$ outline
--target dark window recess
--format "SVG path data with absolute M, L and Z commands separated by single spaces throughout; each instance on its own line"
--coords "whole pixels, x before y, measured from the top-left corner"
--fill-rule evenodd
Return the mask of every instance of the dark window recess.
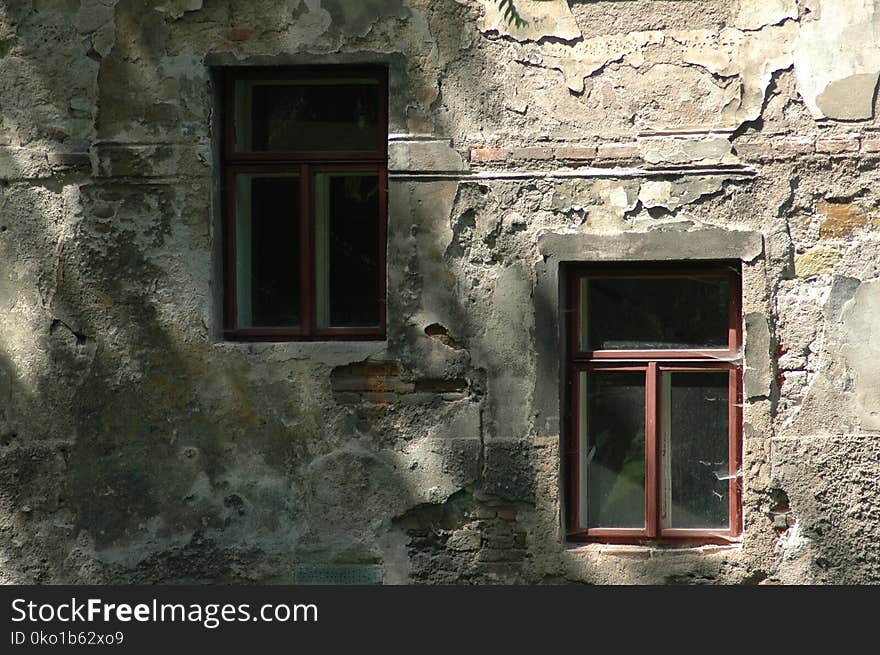
M 379 326 L 382 301 L 382 275 L 380 246 L 380 180 L 376 174 L 340 173 L 336 174 L 318 174 L 315 179 L 316 235 L 316 296 L 317 324 L 319 328 L 338 327 L 364 327 Z
M 661 388 L 663 392 L 660 403 L 661 413 L 669 418 L 662 424 L 662 451 L 667 454 L 669 472 L 664 477 L 668 485 L 663 494 L 664 502 L 663 510 L 664 524 L 672 528 L 699 528 L 726 529 L 728 524 L 729 494 L 729 425 L 728 373 L 724 371 L 702 372 L 663 372 Z
M 359 80 L 328 80 L 323 83 L 290 81 L 282 84 L 276 82 L 240 80 L 237 84 L 236 104 L 242 112 L 249 112 L 251 119 L 244 127 L 236 141 L 237 150 L 261 152 L 375 150 L 383 133 L 379 126 L 379 99 L 381 89 L 376 79 Z
M 237 176 L 239 201 L 236 230 L 238 259 L 237 263 L 238 291 L 238 324 L 247 327 L 259 327 L 298 326 L 300 321 L 300 278 L 296 255 L 300 248 L 299 199 L 299 179 L 292 177 L 258 177 L 245 174 Z
M 722 264 L 693 266 L 589 267 L 570 265 L 567 278 L 569 289 L 568 391 L 570 421 L 566 441 L 565 469 L 567 478 L 568 532 L 571 538 L 629 543 L 654 542 L 721 543 L 737 538 L 741 531 L 741 338 L 740 281 L 738 265 Z
M 727 277 L 663 278 L 600 278 L 586 278 L 582 292 L 584 296 L 583 311 L 588 313 L 589 319 L 586 323 L 588 338 L 582 350 L 600 350 L 607 349 L 624 350 L 714 348 L 726 348 L 728 343 L 728 323 L 727 308 L 729 292 Z
M 225 151 L 226 337 L 236 339 L 318 339 L 383 338 L 385 330 L 385 250 L 387 178 L 387 73 L 381 67 L 326 67 L 321 68 L 227 69 Z
M 587 410 L 585 414 L 586 421 L 587 451 L 585 458 L 589 505 L 587 514 L 589 527 L 619 527 L 642 528 L 645 522 L 645 373 L 636 371 L 593 371 L 586 374 Z

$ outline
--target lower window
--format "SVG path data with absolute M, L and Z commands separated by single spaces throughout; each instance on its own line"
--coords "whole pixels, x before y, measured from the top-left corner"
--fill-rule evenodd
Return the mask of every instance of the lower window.
M 570 267 L 568 371 L 569 426 L 566 449 L 568 534 L 571 538 L 625 543 L 654 542 L 715 543 L 732 541 L 741 533 L 741 338 L 739 265 L 722 263 L 711 265 Z

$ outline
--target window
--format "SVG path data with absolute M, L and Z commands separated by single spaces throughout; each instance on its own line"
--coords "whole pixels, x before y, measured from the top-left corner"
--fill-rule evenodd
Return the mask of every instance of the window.
M 326 67 L 314 68 L 228 69 L 225 76 L 226 120 L 223 155 L 224 182 L 225 336 L 231 339 L 307 340 L 385 338 L 385 280 L 387 157 L 387 72 L 383 67 Z
M 626 543 L 655 542 L 729 542 L 741 533 L 741 494 L 739 476 L 741 457 L 741 283 L 738 263 L 705 265 L 569 266 L 567 276 L 569 304 L 567 379 L 570 424 L 566 449 L 568 535 L 573 539 Z

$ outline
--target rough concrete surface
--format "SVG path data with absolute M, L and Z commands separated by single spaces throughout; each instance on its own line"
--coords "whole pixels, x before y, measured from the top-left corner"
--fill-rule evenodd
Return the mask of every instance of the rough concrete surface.
M 509 26 L 490 0 L 294 0 L 239 3 L 198 0 L 24 0 L 0 2 L 0 583 L 288 583 L 329 574 L 394 583 L 877 583 L 880 500 L 880 380 L 877 373 L 880 303 L 880 127 L 874 114 L 880 61 L 880 0 L 516 1 L 528 25 Z M 567 543 L 562 518 L 564 408 L 560 402 L 559 264 L 563 261 L 742 260 L 745 370 L 742 540 L 730 545 L 681 548 Z M 223 341 L 217 84 L 222 66 L 386 63 L 390 80 L 387 340 L 370 342 L 246 343 Z

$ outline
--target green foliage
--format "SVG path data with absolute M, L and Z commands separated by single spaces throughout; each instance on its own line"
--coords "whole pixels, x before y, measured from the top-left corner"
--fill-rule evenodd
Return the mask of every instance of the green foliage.
M 512 23 L 518 28 L 525 27 L 528 23 L 521 16 L 518 12 L 512 0 L 497 0 L 499 8 L 504 11 L 504 17 L 508 23 Z
M 522 18 L 515 6 L 513 0 L 496 0 L 497 3 L 500 9 L 504 10 L 504 17 L 508 23 L 512 23 L 518 28 L 528 25 L 528 21 Z M 548 1 L 546 0 L 535 0 L 538 1 Z

